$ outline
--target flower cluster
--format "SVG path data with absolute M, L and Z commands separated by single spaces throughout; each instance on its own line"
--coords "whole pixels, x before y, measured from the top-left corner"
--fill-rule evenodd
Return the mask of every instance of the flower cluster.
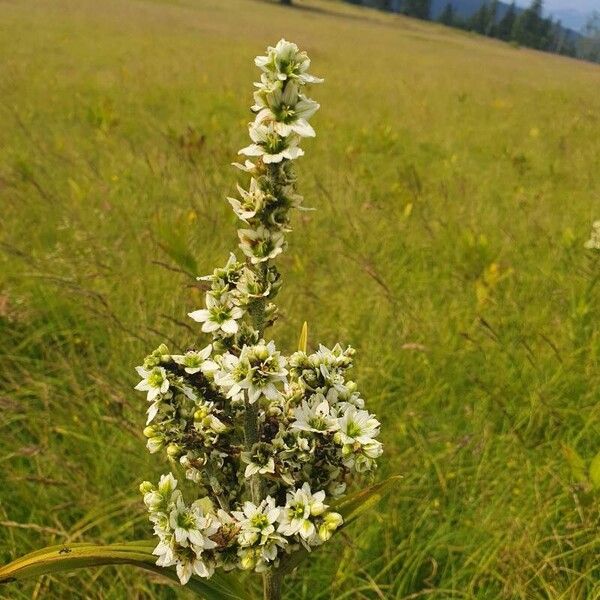
M 374 470 L 382 449 L 377 418 L 368 412 L 354 382 L 347 377 L 355 350 L 337 345 L 331 349 L 321 345 L 312 354 L 304 348 L 286 357 L 263 333 L 278 315 L 273 300 L 281 285 L 281 276 L 272 261 L 284 251 L 290 208 L 300 208 L 302 199 L 296 191 L 292 161 L 303 155 L 301 140 L 316 135 L 309 120 L 320 106 L 304 94 L 307 85 L 322 81 L 308 73 L 310 59 L 293 44 L 283 40 L 255 60 L 262 73 L 254 95 L 255 120 L 248 126 L 252 144 L 239 152 L 256 160 L 238 166 L 251 175 L 248 189 L 238 186 L 238 196 L 228 200 L 243 226 L 238 230 L 242 260 L 232 253 L 226 264 L 200 279 L 206 291 L 205 306 L 188 314 L 210 338 L 210 343 L 173 355 L 163 343 L 137 369 L 142 381 L 135 388 L 146 393 L 149 404 L 145 435 L 150 453 L 164 451 L 173 468 L 181 470 L 180 486 L 172 474 L 164 475 L 157 486 L 145 482 L 140 486 L 158 542 L 155 552 L 160 566 L 175 566 L 184 584 L 193 574 L 208 578 L 216 568 L 239 568 L 261 572 L 278 567 L 284 558 L 302 547 L 309 549 L 326 542 L 344 520 L 324 502 L 340 499 L 353 477 Z M 191 505 L 184 500 L 183 487 L 190 488 Z
M 586 249 L 596 250 L 600 250 L 600 220 L 593 222 L 591 237 L 585 244 Z

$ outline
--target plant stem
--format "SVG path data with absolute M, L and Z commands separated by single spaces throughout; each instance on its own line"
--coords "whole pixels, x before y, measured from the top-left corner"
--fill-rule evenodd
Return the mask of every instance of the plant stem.
M 246 399 L 245 408 L 244 430 L 245 440 L 245 447 L 246 451 L 251 451 L 253 445 L 259 441 L 259 408 L 258 401 L 252 404 Z M 265 311 L 265 301 L 261 299 L 251 304 L 249 310 L 255 329 L 257 329 L 261 338 L 264 331 Z M 261 501 L 263 496 L 263 489 L 262 480 L 259 474 L 255 474 L 249 479 L 247 490 L 254 504 L 258 505 Z M 264 276 L 264 271 L 259 269 L 258 274 Z
M 263 580 L 264 600 L 281 600 L 281 596 L 283 576 L 280 572 L 276 570 L 268 571 L 263 574 Z
M 251 404 L 246 399 L 245 408 L 244 428 L 245 442 L 245 449 L 249 452 L 254 444 L 259 441 L 258 403 Z M 249 478 L 247 490 L 254 504 L 258 505 L 262 499 L 262 484 L 260 475 L 256 474 Z

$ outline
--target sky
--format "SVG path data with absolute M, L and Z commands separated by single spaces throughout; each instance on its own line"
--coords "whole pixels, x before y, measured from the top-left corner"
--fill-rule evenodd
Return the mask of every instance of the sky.
M 600 0 L 545 0 L 544 5 L 545 13 L 551 15 L 556 19 L 560 19 L 564 25 L 575 30 L 580 30 L 586 22 L 588 16 L 595 10 L 600 12 Z M 516 4 L 522 7 L 526 7 L 531 4 L 531 0 L 516 0 Z
M 546 0 L 544 4 L 547 10 L 553 10 L 560 9 L 558 10 L 573 9 L 585 12 L 591 12 L 595 9 L 600 11 L 600 0 Z M 521 4 L 529 4 L 526 2 L 521 2 Z

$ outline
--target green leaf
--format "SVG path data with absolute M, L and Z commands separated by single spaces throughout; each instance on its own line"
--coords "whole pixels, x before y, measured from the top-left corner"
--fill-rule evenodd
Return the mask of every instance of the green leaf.
M 566 444 L 562 444 L 562 450 L 566 460 L 570 468 L 573 479 L 579 483 L 587 483 L 586 466 L 584 461 L 574 448 Z
M 155 564 L 157 558 L 152 553 L 155 543 L 151 540 L 139 541 L 105 545 L 105 546 L 84 543 L 66 544 L 48 547 L 28 554 L 0 568 L 0 585 L 19 580 L 53 574 L 64 571 L 108 565 L 131 565 L 153 572 L 166 578 L 179 585 L 179 581 L 174 569 L 160 567 Z M 186 586 L 206 600 L 244 600 L 254 597 L 249 588 L 229 574 L 216 573 L 210 580 L 193 577 Z
M 401 476 L 396 475 L 376 484 L 347 496 L 337 503 L 331 505 L 331 509 L 341 514 L 344 520 L 344 524 L 336 531 L 339 531 L 353 522 L 363 514 L 378 504 L 386 494 L 390 492 L 397 483 L 401 480 Z M 283 558 L 280 564 L 280 570 L 284 573 L 289 572 L 298 566 L 309 554 L 307 550 L 303 548 Z
M 595 490 L 600 490 L 600 451 L 592 460 L 589 469 L 589 478 Z
M 305 353 L 307 352 L 308 332 L 308 326 L 306 320 L 303 324 L 298 344 L 298 350 Z

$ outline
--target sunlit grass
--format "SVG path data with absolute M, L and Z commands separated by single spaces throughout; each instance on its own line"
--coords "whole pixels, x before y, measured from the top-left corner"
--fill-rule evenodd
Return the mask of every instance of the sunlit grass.
M 149 348 L 163 340 L 181 350 L 200 333 L 184 315 L 202 300 L 193 277 L 224 261 L 236 231 L 225 197 L 234 189 L 237 173 L 228 165 L 244 142 L 253 71 L 249 58 L 283 35 L 305 47 L 313 58 L 313 71 L 327 80 L 314 94 L 323 107 L 314 121 L 318 136 L 299 165 L 305 202 L 319 211 L 298 216 L 282 266 L 287 282 L 278 299 L 283 313 L 276 335 L 292 348 L 306 319 L 314 340 L 347 342 L 358 348 L 356 376 L 383 424 L 384 471 L 405 476 L 397 494 L 376 514 L 327 547 L 309 571 L 291 578 L 288 598 L 589 599 L 600 597 L 598 502 L 575 489 L 562 445 L 574 448 L 588 462 L 600 449 L 600 311 L 599 264 L 583 248 L 593 220 L 600 217 L 600 67 L 536 53 L 436 26 L 329 2 L 303 1 L 306 11 L 246 0 L 59 2 L 0 4 L 0 428 L 0 560 L 5 561 L 43 544 L 65 540 L 110 542 L 149 534 L 136 488 L 141 479 L 155 479 L 163 467 L 146 454 L 141 433 L 146 405 L 130 390 L 136 382 L 133 368 Z M 179 594 L 124 567 L 0 589 L 0 598 L 169 599 Z

